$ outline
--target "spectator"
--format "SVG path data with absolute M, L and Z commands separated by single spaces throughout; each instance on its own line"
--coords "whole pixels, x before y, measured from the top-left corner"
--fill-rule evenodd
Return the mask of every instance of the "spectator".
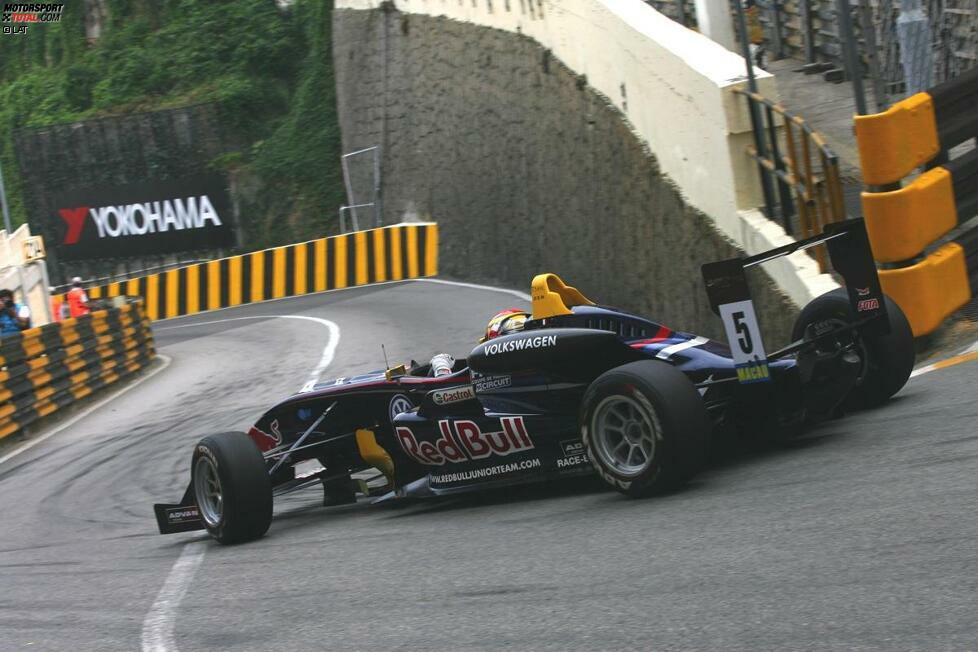
M 30 311 L 26 305 L 14 301 L 14 296 L 12 291 L 8 289 L 0 289 L 0 335 L 5 336 L 17 333 L 31 327 Z
M 50 305 L 52 320 L 55 322 L 60 322 L 67 318 L 68 314 L 68 307 L 63 295 L 57 293 L 54 287 L 49 287 L 50 299 Z
M 72 288 L 67 294 L 67 301 L 69 309 L 69 316 L 73 318 L 82 316 L 91 313 L 88 296 L 82 286 L 82 279 L 76 276 L 72 280 Z

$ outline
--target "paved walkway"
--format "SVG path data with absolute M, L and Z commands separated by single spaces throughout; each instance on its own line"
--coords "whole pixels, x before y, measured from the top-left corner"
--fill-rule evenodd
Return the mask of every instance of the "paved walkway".
M 782 102 L 788 110 L 802 117 L 825 136 L 831 147 L 840 157 L 843 175 L 860 177 L 858 156 L 853 129 L 853 119 L 855 108 L 851 84 L 847 82 L 839 83 L 825 82 L 821 74 L 806 74 L 799 71 L 803 63 L 790 58 L 768 63 L 765 70 L 775 75 Z
M 789 111 L 804 118 L 811 126 L 823 134 L 832 149 L 840 157 L 840 170 L 843 182 L 843 194 L 847 213 L 853 216 L 862 216 L 860 194 L 862 187 L 858 153 L 853 128 L 853 119 L 855 107 L 851 84 L 847 82 L 839 83 L 825 82 L 821 74 L 806 74 L 799 71 L 804 63 L 793 59 L 783 59 L 778 61 L 768 62 L 765 69 L 776 77 L 781 102 Z

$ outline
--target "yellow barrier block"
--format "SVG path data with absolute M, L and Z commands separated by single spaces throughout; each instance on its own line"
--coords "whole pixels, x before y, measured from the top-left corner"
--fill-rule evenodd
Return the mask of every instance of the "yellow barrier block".
M 309 243 L 302 243 L 294 246 L 294 261 L 293 270 L 288 271 L 294 276 L 294 295 L 302 295 L 307 293 L 307 277 L 306 273 L 308 262 Z
M 915 337 L 932 333 L 943 320 L 970 300 L 971 294 L 964 249 L 956 243 L 948 243 L 919 263 L 905 268 L 878 271 L 883 291 L 899 305 L 909 320 Z
M 391 280 L 403 280 L 401 244 L 402 229 L 398 227 L 394 227 L 389 229 L 391 236 Z
M 928 94 L 922 92 L 900 101 L 881 113 L 855 117 L 855 129 L 864 183 L 871 185 L 881 185 L 896 182 L 908 174 L 915 168 L 935 157 L 940 148 L 933 102 Z
M 862 192 L 862 204 L 867 230 L 875 259 L 881 262 L 892 262 L 909 259 L 920 253 L 928 245 L 957 225 L 958 220 L 950 172 L 939 166 L 923 174 L 909 185 L 899 190 L 877 193 Z
M 251 265 L 251 284 L 250 301 L 253 303 L 265 300 L 264 257 L 264 251 L 259 251 L 248 254 Z
M 202 298 L 199 291 L 200 265 L 197 264 L 186 267 L 186 286 L 182 289 L 185 293 L 185 310 L 184 314 L 193 314 L 199 312 L 199 308 Z
M 438 230 L 436 223 L 425 227 L 426 231 L 425 272 L 425 276 L 432 276 L 437 275 Z
M 359 231 L 354 233 L 354 251 L 355 259 L 354 263 L 355 275 L 354 285 L 363 285 L 368 282 L 367 247 L 367 231 Z
M 328 289 L 346 288 L 348 284 L 347 274 L 348 236 L 339 236 L 334 239 L 335 246 L 334 250 L 335 280 L 335 288 Z
M 147 313 L 150 319 L 155 321 L 160 318 L 158 309 L 159 289 L 159 274 L 151 274 L 146 277 L 146 295 Z
M 279 247 L 272 250 L 273 261 L 273 275 L 271 293 L 271 298 L 283 298 L 286 294 L 286 277 L 287 271 L 286 269 L 287 247 Z
M 178 301 L 181 290 L 179 282 L 179 271 L 175 269 L 165 272 L 165 318 L 169 318 L 176 317 L 178 313 Z
M 19 428 L 15 422 L 7 421 L 0 424 L 0 439 L 4 438 L 16 432 Z
M 415 278 L 419 276 L 418 243 L 418 226 L 407 226 L 403 228 L 406 232 L 407 238 L 408 268 L 408 278 Z
M 375 282 L 383 282 L 388 280 L 386 272 L 387 266 L 385 243 L 385 229 L 376 229 L 372 232 L 374 251 L 374 276 Z
M 207 310 L 213 310 L 221 307 L 220 296 L 221 296 L 220 263 L 216 260 L 207 262 Z
M 229 285 L 229 306 L 236 306 L 242 303 L 243 282 L 242 278 L 242 256 L 236 256 L 229 259 L 228 283 Z
M 327 244 L 325 239 L 321 239 L 314 242 L 314 283 L 315 291 L 318 292 L 332 288 L 327 288 Z

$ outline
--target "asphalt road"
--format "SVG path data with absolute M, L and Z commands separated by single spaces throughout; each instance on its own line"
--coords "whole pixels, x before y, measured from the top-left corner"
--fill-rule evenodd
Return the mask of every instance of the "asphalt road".
M 173 359 L 171 365 L 51 438 L 0 465 L 0 650 L 137 650 L 149 644 L 184 650 L 616 650 L 978 649 L 978 440 L 975 393 L 978 363 L 962 364 L 917 377 L 886 407 L 823 425 L 790 444 L 723 458 L 679 494 L 632 502 L 589 481 L 398 505 L 322 508 L 317 489 L 281 498 L 269 536 L 251 544 L 223 548 L 199 533 L 157 536 L 151 503 L 178 499 L 188 479 L 192 444 L 208 432 L 246 428 L 270 402 L 301 387 L 320 363 L 330 332 L 321 322 L 276 317 L 294 315 L 332 320 L 340 329 L 339 344 L 323 378 L 383 367 L 382 341 L 392 361 L 438 352 L 466 353 L 491 313 L 521 301 L 496 292 L 413 282 L 273 302 L 160 323 L 155 328 L 160 352 Z M 169 636 L 145 635 L 155 627 Z

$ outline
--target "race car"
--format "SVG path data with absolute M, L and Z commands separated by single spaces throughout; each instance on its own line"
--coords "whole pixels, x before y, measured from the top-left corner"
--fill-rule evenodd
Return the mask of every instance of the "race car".
M 413 496 L 433 496 L 596 471 L 614 489 L 636 498 L 674 489 L 702 468 L 711 436 L 799 430 L 806 423 L 885 402 L 905 385 L 914 364 L 913 336 L 902 310 L 882 292 L 861 219 L 828 226 L 823 234 L 754 256 L 705 264 L 702 269 L 711 308 L 722 320 L 729 345 L 614 308 L 598 305 L 550 272 L 532 280 L 532 313 L 521 331 L 482 342 L 447 375 L 432 377 L 429 365 L 412 364 L 318 384 L 271 407 L 247 433 L 231 432 L 204 437 L 193 450 L 190 482 L 180 503 L 154 505 L 160 533 L 205 529 L 222 544 L 263 537 L 272 520 L 273 495 L 316 483 L 324 485 L 326 504 L 355 501 L 360 492 L 382 500 Z M 789 346 L 767 353 L 762 341 L 744 269 L 822 243 L 846 286 L 818 297 L 800 311 Z M 297 473 L 296 469 L 311 462 L 315 470 Z

